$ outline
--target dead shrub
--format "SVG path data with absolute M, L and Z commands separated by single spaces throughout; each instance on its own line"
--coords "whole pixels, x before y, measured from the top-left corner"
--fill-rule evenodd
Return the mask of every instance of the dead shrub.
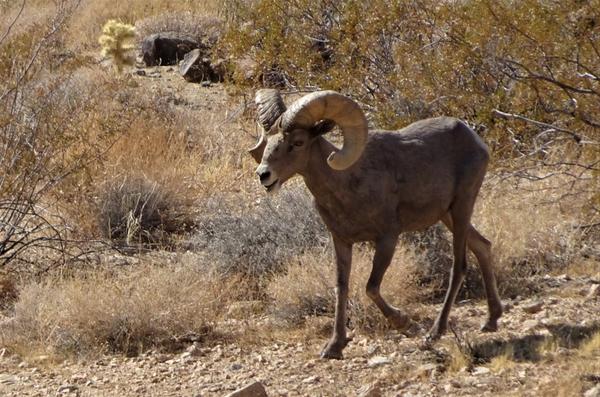
M 287 186 L 281 193 L 274 197 L 267 196 L 258 203 L 257 207 L 241 211 L 237 210 L 225 201 L 218 198 L 209 199 L 204 204 L 202 215 L 198 221 L 198 232 L 190 242 L 193 247 L 212 256 L 222 273 L 240 273 L 258 277 L 279 271 L 285 267 L 286 260 L 313 249 L 323 249 L 328 243 L 329 239 L 325 228 L 317 214 L 309 195 L 303 187 Z
M 14 317 L 0 327 L 0 342 L 16 353 L 25 353 L 29 350 L 41 349 L 53 354 L 83 354 L 109 351 L 133 355 L 150 348 L 168 349 L 177 345 L 176 341 L 188 334 L 201 341 L 209 337 L 213 323 L 219 318 L 228 299 L 227 281 L 204 269 L 200 270 L 194 265 L 183 265 L 164 267 L 146 264 L 130 269 L 120 269 L 116 272 L 96 271 L 67 278 L 51 277 L 43 281 L 27 283 L 21 287 L 19 297 L 14 308 Z
M 101 189 L 99 200 L 102 205 L 98 215 L 98 222 L 105 237 L 115 241 L 124 241 L 127 245 L 140 244 L 154 244 L 168 242 L 168 235 L 182 232 L 189 228 L 192 222 L 189 218 L 189 208 L 168 185 L 150 179 L 142 175 L 136 176 L 126 176 L 107 181 Z

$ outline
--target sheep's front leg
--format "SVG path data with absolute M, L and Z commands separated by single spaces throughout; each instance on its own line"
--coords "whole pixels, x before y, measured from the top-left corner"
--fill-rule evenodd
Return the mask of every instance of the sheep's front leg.
M 335 250 L 337 269 L 336 300 L 334 329 L 332 337 L 321 353 L 321 358 L 334 359 L 343 359 L 342 351 L 349 341 L 346 334 L 346 311 L 349 288 L 349 278 L 351 270 L 352 250 L 352 244 L 344 242 L 333 236 L 333 241 Z

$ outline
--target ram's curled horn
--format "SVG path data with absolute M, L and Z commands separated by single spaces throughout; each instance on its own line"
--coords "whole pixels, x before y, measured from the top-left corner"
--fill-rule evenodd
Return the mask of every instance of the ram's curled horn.
M 366 145 L 368 133 L 367 121 L 363 112 L 358 104 L 350 98 L 333 91 L 322 91 L 312 93 L 301 98 L 292 104 L 282 117 L 282 131 L 290 131 L 297 128 L 310 129 L 316 122 L 327 119 L 335 122 L 341 129 L 344 139 L 342 148 L 331 153 L 327 160 L 330 167 L 336 170 L 342 170 L 348 168 L 358 160 L 362 154 Z
M 286 110 L 286 107 L 281 96 L 279 91 L 275 89 L 261 89 L 256 92 L 255 98 L 255 102 L 257 105 L 258 121 L 261 125 L 266 133 L 271 133 L 273 125 Z

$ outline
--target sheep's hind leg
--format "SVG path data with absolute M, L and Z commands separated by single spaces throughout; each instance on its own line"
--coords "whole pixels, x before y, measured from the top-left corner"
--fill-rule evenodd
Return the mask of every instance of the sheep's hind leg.
M 383 298 L 380 293 L 380 286 L 385 273 L 392 259 L 397 241 L 398 236 L 392 236 L 381 239 L 376 242 L 376 248 L 373 263 L 372 271 L 369 278 L 366 289 L 366 293 L 381 311 L 388 321 L 395 329 L 404 330 L 410 325 L 410 319 L 398 309 L 388 304 Z
M 342 351 L 350 340 L 346 335 L 346 311 L 349 288 L 349 278 L 351 269 L 352 251 L 352 244 L 344 242 L 333 236 L 333 241 L 336 255 L 337 273 L 336 296 L 335 316 L 334 331 L 331 339 L 321 352 L 321 358 L 332 359 L 343 359 Z
M 488 307 L 489 316 L 486 322 L 481 329 L 485 332 L 493 332 L 497 330 L 497 322 L 503 312 L 501 301 L 498 293 L 496 281 L 491 262 L 492 261 L 491 250 L 491 243 L 470 224 L 467 239 L 467 246 L 473 252 L 477 259 L 481 272 L 485 290 Z M 451 232 L 453 228 L 451 216 L 448 214 L 441 219 Z
M 449 314 L 466 274 L 467 267 L 466 254 L 466 244 L 472 206 L 463 205 L 455 207 L 451 211 L 452 220 L 453 248 L 454 260 L 447 292 L 444 301 L 443 306 L 426 339 L 426 344 L 440 338 L 445 332 L 447 328 Z

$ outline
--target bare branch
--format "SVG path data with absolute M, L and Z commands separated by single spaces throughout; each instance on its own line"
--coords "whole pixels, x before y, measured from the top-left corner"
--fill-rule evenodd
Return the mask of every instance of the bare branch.
M 578 134 L 570 130 L 560 127 L 555 126 L 551 124 L 546 123 L 531 119 L 521 115 L 503 112 L 497 109 L 493 109 L 492 112 L 495 116 L 506 119 L 516 119 L 530 123 L 538 126 L 543 128 L 547 128 L 565 133 L 570 135 L 578 143 L 582 143 L 582 137 Z
M 6 38 L 7 38 L 11 31 L 14 26 L 20 17 L 24 9 L 26 4 L 26 0 L 23 0 L 23 1 L 17 14 L 13 20 L 8 27 L 6 31 L 2 37 L 0 39 L 0 43 L 1 45 Z

